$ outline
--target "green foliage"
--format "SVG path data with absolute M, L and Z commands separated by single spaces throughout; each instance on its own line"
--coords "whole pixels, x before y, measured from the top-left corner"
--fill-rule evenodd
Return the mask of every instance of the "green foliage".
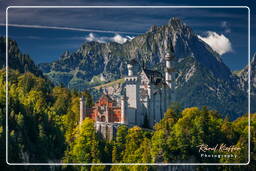
M 51 95 L 51 84 L 46 80 L 40 77 L 37 77 L 31 73 L 27 72 L 24 74 L 20 74 L 19 72 L 9 69 L 8 93 L 9 113 L 9 130 L 8 128 L 9 136 L 9 157 L 8 162 L 47 162 L 50 160 L 59 160 L 62 158 L 65 147 L 65 140 L 62 132 L 54 120 L 55 119 L 50 118 L 50 107 L 52 106 Z M 0 70 L 0 96 L 1 106 L 0 110 L 1 116 L 1 123 L 0 127 L 2 131 L 0 137 L 2 142 L 4 137 L 3 136 L 4 125 L 3 120 L 5 113 L 5 70 Z
M 215 111 L 209 110 L 205 107 L 201 109 L 195 107 L 185 109 L 178 115 L 172 108 L 168 109 L 164 117 L 160 122 L 155 125 L 155 131 L 153 135 L 151 140 L 152 146 L 151 151 L 153 162 L 171 162 L 178 161 L 207 162 L 246 162 L 247 150 L 247 138 L 248 131 L 247 127 L 248 123 L 245 116 L 233 122 L 231 122 L 226 119 L 222 119 L 219 114 Z M 210 158 L 212 159 L 202 159 L 198 150 L 197 146 L 201 144 L 206 144 L 211 147 L 217 144 L 226 144 L 227 146 L 234 145 L 243 149 L 237 155 L 241 156 L 240 159 L 226 160 L 221 159 L 221 160 Z M 215 154 L 214 152 L 211 154 Z
M 45 162 L 52 161 L 59 162 L 92 163 L 159 163 L 176 162 L 180 161 L 205 162 L 247 162 L 248 140 L 248 121 L 246 115 L 232 122 L 226 118 L 222 119 L 216 111 L 209 110 L 205 107 L 200 109 L 196 107 L 188 108 L 182 110 L 177 104 L 172 104 L 165 114 L 163 119 L 154 126 L 154 130 L 143 129 L 137 126 L 130 128 L 123 125 L 118 128 L 115 138 L 110 142 L 105 140 L 96 132 L 93 120 L 86 118 L 83 123 L 79 126 L 79 99 L 81 95 L 85 96 L 89 107 L 93 105 L 93 100 L 88 92 L 79 92 L 58 86 L 54 87 L 46 80 L 29 73 L 22 74 L 13 70 L 9 70 L 9 102 L 9 162 Z M 240 147 L 241 151 L 235 153 L 240 158 L 220 159 L 202 159 L 199 154 L 197 146 L 201 144 L 207 144 L 211 146 L 223 143 Z M 1 69 L 0 74 L 0 141 L 2 145 L 5 141 L 5 71 Z M 251 161 L 255 164 L 256 138 L 255 128 L 256 126 L 256 114 L 251 114 Z M 134 165 L 129 167 L 125 166 L 113 166 L 110 170 L 154 170 L 154 167 Z M 82 166 L 80 167 L 63 167 L 63 169 L 70 170 L 109 170 L 111 167 L 99 166 Z M 0 146 L 0 152 L 5 154 L 5 146 Z M 227 167 L 218 167 L 218 169 L 225 169 Z M 248 168 L 254 170 L 254 165 Z M 2 156 L 0 160 L 5 160 Z
M 68 162 L 87 163 L 95 163 L 100 162 L 99 141 L 100 141 L 98 135 L 97 137 L 96 131 L 94 127 L 94 122 L 92 119 L 86 118 L 82 123 L 82 124 L 77 126 L 77 127 L 74 131 L 74 140 L 75 141 L 71 142 L 70 149 L 67 153 L 68 153 L 67 160 Z
M 128 129 L 127 126 L 123 125 L 121 126 L 119 126 L 117 131 L 117 135 L 116 135 L 113 147 L 112 156 L 112 161 L 117 163 L 122 161 L 123 156 L 123 152 L 125 148 L 126 141 L 126 137 L 128 133 Z

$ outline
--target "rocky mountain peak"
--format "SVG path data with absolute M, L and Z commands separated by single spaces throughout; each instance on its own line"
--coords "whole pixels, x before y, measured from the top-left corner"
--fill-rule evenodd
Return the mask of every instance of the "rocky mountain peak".
M 180 28 L 185 26 L 184 22 L 179 18 L 177 17 L 173 17 L 169 19 L 168 24 L 169 25 L 173 26 L 180 27 Z
M 158 29 L 157 25 L 152 25 L 148 31 L 149 32 L 153 32 L 153 33 L 157 31 Z
M 186 22 L 183 22 L 180 18 L 174 17 L 173 17 L 168 21 L 168 27 L 171 27 L 173 31 L 181 34 L 185 34 L 185 36 L 189 36 L 193 33 L 191 28 L 184 23 Z
M 69 57 L 70 53 L 67 49 L 61 56 L 61 58 L 65 58 Z

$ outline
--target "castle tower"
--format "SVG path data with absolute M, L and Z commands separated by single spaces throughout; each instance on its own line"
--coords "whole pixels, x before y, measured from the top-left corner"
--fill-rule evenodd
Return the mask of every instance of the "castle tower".
M 80 99 L 80 125 L 85 118 L 86 116 L 86 101 L 83 95 Z
M 167 97 L 169 102 L 167 103 L 169 103 L 167 107 L 169 106 L 170 102 L 174 102 L 176 100 L 175 93 L 176 79 L 175 64 L 175 60 L 173 48 L 168 41 L 169 40 L 166 40 L 164 45 L 166 50 L 164 60 L 165 58 L 165 79 L 167 86 L 171 89 L 170 91 L 172 92 L 168 95 L 172 97 Z
M 133 64 L 132 63 L 128 63 L 127 66 L 128 72 L 128 76 L 133 76 Z
M 138 96 L 139 90 L 139 84 L 138 77 L 133 74 L 133 66 L 135 62 L 135 60 L 131 60 L 127 65 L 128 72 L 128 76 L 126 77 L 125 78 L 125 86 L 126 102 L 127 106 L 125 109 L 126 120 L 127 124 L 134 124 L 134 125 L 138 124 L 138 120 L 137 116 L 139 104 L 139 94 Z
M 175 77 L 174 56 L 168 52 L 165 55 L 165 65 L 166 63 L 165 70 L 165 78 L 166 84 L 170 87 L 168 88 L 174 89 L 175 87 Z

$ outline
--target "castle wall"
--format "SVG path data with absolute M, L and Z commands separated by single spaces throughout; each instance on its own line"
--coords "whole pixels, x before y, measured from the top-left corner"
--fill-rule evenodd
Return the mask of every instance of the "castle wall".
M 127 105 L 126 102 L 126 96 L 124 95 L 122 96 L 121 97 L 121 123 L 126 124 L 127 124 L 127 118 L 126 105 Z
M 152 94 L 152 100 L 151 105 L 152 103 L 151 110 L 152 110 L 151 117 L 151 127 L 153 127 L 155 121 L 156 115 L 155 117 L 156 112 L 156 108 L 155 103 L 156 105 L 156 101 L 155 98 L 156 100 L 155 94 Z
M 163 106 L 162 104 L 164 113 L 162 115 L 162 119 L 164 116 L 165 111 L 166 113 L 167 108 L 167 104 L 166 91 L 166 87 L 165 87 L 162 89 L 163 95 L 162 97 L 163 103 L 162 102 Z
M 164 92 L 162 87 L 160 90 L 161 94 L 160 92 L 160 104 L 161 102 L 160 106 L 161 104 L 160 109 L 160 121 L 163 117 L 163 115 L 165 111 L 164 104 Z
M 120 125 L 123 125 L 119 123 L 113 123 L 99 122 L 95 122 L 95 127 L 97 132 L 100 133 L 103 138 L 109 140 L 109 141 L 113 140 L 113 139 L 116 135 L 117 130 Z
M 160 93 L 159 89 L 155 96 L 155 107 L 154 105 L 155 109 L 155 122 L 154 120 L 155 123 L 160 121 L 161 117 L 161 93 L 160 95 L 161 91 Z

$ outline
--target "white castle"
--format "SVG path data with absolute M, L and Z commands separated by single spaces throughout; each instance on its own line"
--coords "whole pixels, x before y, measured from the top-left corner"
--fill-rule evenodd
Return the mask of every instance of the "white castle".
M 125 77 L 125 82 L 123 87 L 124 91 L 123 95 L 121 97 L 121 123 L 129 125 L 137 125 L 141 126 L 145 125 L 146 120 L 148 127 L 152 128 L 154 124 L 162 119 L 164 114 L 171 103 L 175 101 L 175 82 L 174 57 L 167 53 L 165 57 L 166 64 L 165 73 L 165 79 L 160 72 L 146 69 L 143 68 L 138 75 L 133 75 L 133 62 L 131 62 L 127 65 L 128 69 L 128 76 Z
M 87 116 L 93 118 L 96 122 L 96 129 L 106 135 L 107 132 L 112 132 L 109 134 L 113 134 L 115 132 L 114 127 L 123 124 L 130 126 L 138 125 L 142 127 L 146 125 L 149 128 L 153 128 L 154 124 L 159 121 L 163 118 L 164 114 L 171 103 L 175 101 L 175 59 L 172 50 L 170 53 L 166 53 L 164 58 L 165 62 L 165 77 L 162 76 L 161 72 L 157 71 L 150 70 L 143 68 L 141 70 L 138 74 L 134 75 L 134 66 L 137 62 L 135 60 L 131 60 L 127 65 L 128 71 L 128 75 L 124 77 L 124 81 L 121 86 L 121 91 L 120 95 L 118 99 L 114 99 L 107 95 L 105 95 L 101 100 L 105 102 L 98 101 L 90 112 L 84 112 L 89 110 L 85 108 L 85 103 L 83 98 L 81 98 L 80 103 L 80 122 Z

